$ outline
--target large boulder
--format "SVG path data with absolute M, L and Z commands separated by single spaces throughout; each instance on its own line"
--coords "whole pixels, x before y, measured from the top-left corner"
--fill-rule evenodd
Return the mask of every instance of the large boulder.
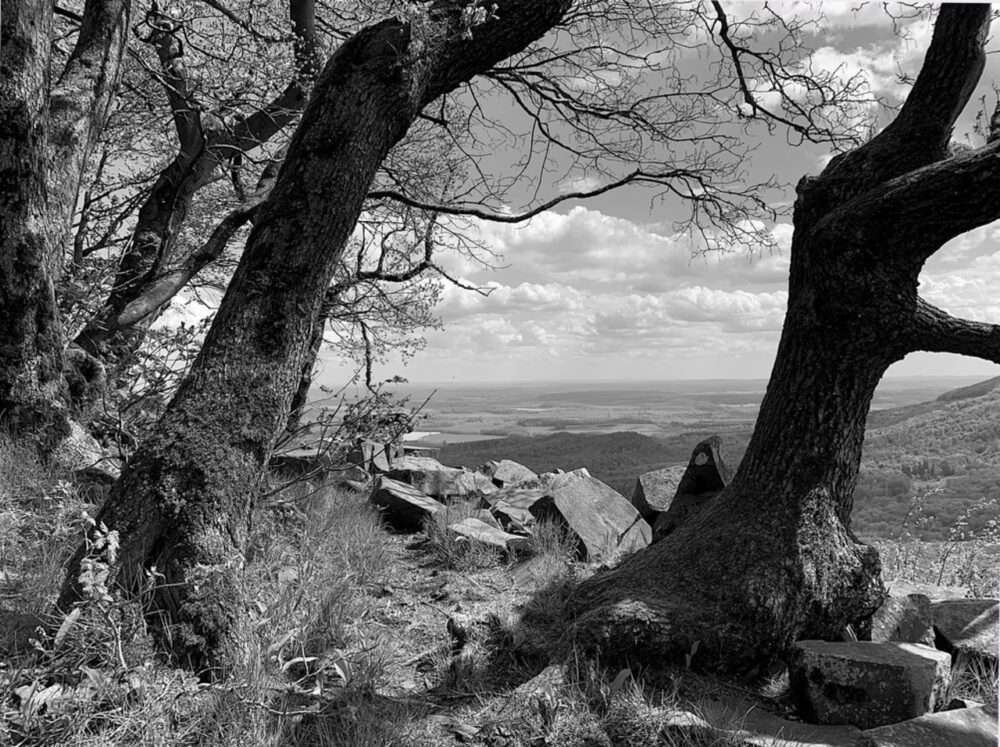
M 497 487 L 502 488 L 529 483 L 537 482 L 539 478 L 538 474 L 518 462 L 507 459 L 488 462 L 479 471 L 488 475 Z
M 564 524 L 579 541 L 582 557 L 592 560 L 609 560 L 617 555 L 631 553 L 648 545 L 651 539 L 651 530 L 639 513 L 621 494 L 582 470 L 575 470 L 571 472 L 549 476 L 540 488 L 502 490 L 491 498 L 493 511 L 512 528 L 530 528 L 533 523 L 542 520 L 553 520 Z
M 658 514 L 667 510 L 671 504 L 687 468 L 683 465 L 672 466 L 647 472 L 638 477 L 631 498 L 632 505 L 636 508 L 646 521 L 652 524 L 655 520 Z
M 950 681 L 951 655 L 927 646 L 906 643 L 828 642 L 811 640 L 794 643 L 789 662 L 790 691 L 801 712 L 808 720 L 824 724 L 849 724 L 868 729 L 917 717 L 931 711 L 944 697 Z
M 440 511 L 444 510 L 444 505 L 408 484 L 389 478 L 383 475 L 375 481 L 369 500 L 380 510 L 386 522 L 395 528 L 405 531 L 419 531 L 426 521 Z
M 954 599 L 932 603 L 931 610 L 938 647 L 957 656 L 977 658 L 996 665 L 999 642 L 998 636 L 998 625 L 1000 625 L 1000 602 L 995 599 Z
M 394 460 L 387 473 L 390 478 L 409 484 L 424 493 L 441 500 L 475 497 L 494 492 L 498 489 L 487 475 L 460 468 L 449 467 L 430 457 L 405 456 Z
M 654 541 L 661 539 L 671 533 L 697 513 L 727 485 L 731 478 L 731 473 L 723 458 L 720 436 L 714 435 L 697 444 L 677 487 L 676 493 L 666 510 L 657 516 L 653 525 Z
M 934 647 L 935 641 L 930 600 L 924 594 L 909 594 L 905 596 L 889 596 L 873 616 L 871 622 L 871 642 L 899 642 L 918 643 Z
M 945 711 L 921 716 L 917 718 L 864 731 L 857 747 L 996 747 L 998 743 L 997 712 L 995 707 L 976 706 L 972 708 Z

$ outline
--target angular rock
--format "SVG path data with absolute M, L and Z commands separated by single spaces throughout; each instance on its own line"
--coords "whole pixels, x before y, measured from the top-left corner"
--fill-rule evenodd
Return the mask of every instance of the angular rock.
M 405 456 L 394 460 L 387 473 L 390 478 L 404 482 L 433 497 L 443 500 L 483 495 L 495 492 L 497 488 L 489 477 L 481 473 L 443 465 L 435 459 L 428 457 Z
M 551 518 L 563 521 L 580 540 L 586 558 L 592 560 L 603 559 L 608 560 L 620 553 L 630 553 L 647 546 L 651 539 L 651 529 L 638 512 L 621 494 L 597 479 L 577 471 L 554 476 L 543 488 L 544 496 L 531 504 L 529 510 L 536 520 Z
M 658 513 L 665 511 L 670 507 L 686 469 L 682 464 L 646 472 L 638 477 L 631 498 L 631 503 L 639 512 L 648 523 L 654 523 Z
M 871 620 L 871 642 L 899 642 L 918 643 L 934 647 L 935 640 L 931 610 L 931 601 L 923 594 L 910 594 L 905 596 L 890 596 L 876 612 Z
M 920 644 L 898 643 L 799 641 L 793 645 L 789 663 L 790 692 L 802 714 L 810 721 L 823 724 L 851 724 L 865 730 L 910 719 L 931 711 L 944 698 L 950 679 L 951 655 Z
M 530 510 L 531 506 L 543 498 L 547 494 L 543 488 L 520 488 L 516 487 L 512 489 L 505 489 L 487 497 L 491 504 L 491 510 L 506 530 L 525 533 L 530 532 L 536 521 L 535 517 Z
M 426 520 L 445 508 L 442 504 L 408 484 L 394 480 L 383 475 L 376 480 L 369 500 L 380 509 L 386 522 L 398 529 L 408 531 L 419 531 Z
M 731 478 L 731 473 L 723 458 L 720 436 L 714 435 L 697 444 L 677 488 L 676 493 L 667 510 L 657 516 L 654 523 L 653 531 L 654 541 L 661 539 L 675 530 L 697 513 L 727 485 Z
M 864 731 L 857 747 L 996 747 L 998 743 L 997 714 L 996 708 L 978 707 L 929 714 L 913 719 Z
M 936 602 L 931 605 L 931 609 L 938 647 L 956 655 L 971 656 L 993 663 L 997 661 L 998 646 L 1000 642 L 998 638 L 998 625 L 1000 625 L 1000 602 L 995 599 L 957 599 Z
M 489 475 L 497 487 L 503 488 L 536 481 L 540 478 L 536 473 L 518 462 L 507 459 L 487 463 L 482 471 Z
M 515 552 L 526 549 L 530 543 L 530 539 L 525 536 L 508 533 L 477 518 L 468 517 L 458 522 L 449 525 L 448 529 L 461 537 L 508 552 Z

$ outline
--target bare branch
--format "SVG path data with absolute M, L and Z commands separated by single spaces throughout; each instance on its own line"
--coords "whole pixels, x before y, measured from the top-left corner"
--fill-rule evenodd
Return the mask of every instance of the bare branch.
M 499 223 L 517 223 L 527 220 L 568 200 L 589 198 L 603 194 L 627 184 L 641 182 L 656 184 L 663 184 L 671 180 L 696 175 L 680 170 L 657 173 L 635 170 L 626 176 L 597 188 L 589 190 L 581 190 L 565 193 L 539 204 L 527 211 L 516 214 L 503 214 L 475 207 L 464 207 L 459 205 L 433 204 L 424 202 L 394 190 L 377 190 L 368 193 L 368 200 L 392 200 L 407 206 L 441 214 L 468 216 Z
M 923 351 L 953 353 L 980 358 L 1000 364 L 1000 325 L 967 320 L 955 317 L 922 299 L 918 299 L 910 333 L 914 349 Z

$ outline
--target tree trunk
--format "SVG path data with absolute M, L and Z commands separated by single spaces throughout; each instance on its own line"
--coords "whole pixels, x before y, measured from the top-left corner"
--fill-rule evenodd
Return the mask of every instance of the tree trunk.
M 574 598 L 576 643 L 609 659 L 682 659 L 697 648 L 696 663 L 744 671 L 764 667 L 801 638 L 837 639 L 848 624 L 865 624 L 884 598 L 877 552 L 854 538 L 849 524 L 863 441 L 865 421 L 875 387 L 889 365 L 915 350 L 952 351 L 1000 361 L 1000 327 L 952 318 L 918 298 L 918 278 L 923 262 L 950 238 L 1000 217 L 1000 138 L 969 154 L 951 157 L 947 151 L 951 129 L 983 70 L 983 45 L 989 25 L 990 6 L 944 6 L 921 72 L 896 120 L 868 144 L 834 159 L 819 177 L 800 181 L 795 210 L 787 313 L 773 371 L 749 447 L 731 483 L 702 512 L 659 543 L 581 585 Z
M 496 17 L 476 28 L 474 41 L 463 24 L 463 1 L 433 3 L 423 18 L 379 23 L 349 38 L 329 61 L 317 82 L 269 199 L 263 204 L 239 265 L 197 359 L 151 436 L 136 451 L 98 517 L 122 536 L 116 580 L 123 589 L 135 591 L 153 566 L 162 575 L 153 595 L 155 621 L 161 612 L 168 622 L 162 641 L 179 660 L 209 676 L 224 675 L 239 661 L 241 648 L 241 565 L 253 497 L 275 441 L 285 426 L 326 290 L 357 219 L 378 165 L 426 104 L 540 37 L 562 17 L 570 1 L 509 0 L 500 4 Z M 72 561 L 59 605 L 65 610 L 79 598 L 78 570 L 85 551 L 82 547 Z
M 46 184 L 47 169 L 49 64 L 52 17 L 50 3 L 45 0 L 3 4 L 0 59 L 0 137 L 0 316 L 5 317 L 0 327 L 0 413 L 5 425 L 20 433 L 34 431 L 49 421 L 48 411 L 61 394 L 62 340 L 54 289 L 55 261 Z
M 96 139 L 103 129 L 120 72 L 130 4 L 124 0 L 87 0 L 76 44 L 57 80 L 50 84 L 53 3 L 30 0 L 3 4 L 0 62 L 4 75 L 0 83 L 0 314 L 6 320 L 0 331 L 0 349 L 5 363 L 0 369 L 0 417 L 18 433 L 34 433 L 40 440 L 44 454 L 68 432 L 69 425 L 62 405 L 66 395 L 63 379 L 63 334 L 55 294 L 83 172 Z

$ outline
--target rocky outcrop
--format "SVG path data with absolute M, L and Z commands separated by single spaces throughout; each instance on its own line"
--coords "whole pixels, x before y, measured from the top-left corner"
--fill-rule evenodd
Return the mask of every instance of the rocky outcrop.
M 653 524 L 653 536 L 656 541 L 668 535 L 698 512 L 727 485 L 731 478 L 731 473 L 723 458 L 720 437 L 715 435 L 697 444 L 681 478 L 674 497 L 665 511 L 657 515 Z
M 799 641 L 793 646 L 789 663 L 790 689 L 800 711 L 810 721 L 823 724 L 850 724 L 867 729 L 908 720 L 932 711 L 944 697 L 950 680 L 951 655 L 927 646 L 902 643 Z

